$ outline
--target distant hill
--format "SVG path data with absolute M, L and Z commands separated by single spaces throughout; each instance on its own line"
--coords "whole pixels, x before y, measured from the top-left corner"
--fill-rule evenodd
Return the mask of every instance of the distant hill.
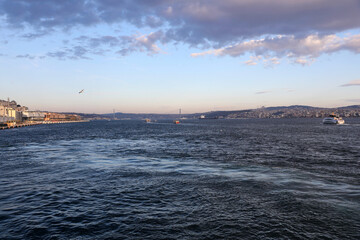
M 141 120 L 146 118 L 153 119 L 174 119 L 179 118 L 179 115 L 177 114 L 146 114 L 124 113 L 119 112 L 115 113 L 115 118 L 118 119 L 128 119 Z M 102 116 L 112 119 L 114 118 L 114 113 L 108 114 L 102 114 Z
M 289 106 L 284 106 L 270 107 L 264 108 L 267 110 L 272 111 L 276 110 L 293 109 L 319 109 L 316 107 L 309 106 L 303 105 L 293 105 Z
M 359 109 L 360 107 L 360 105 L 352 105 L 350 106 L 340 107 L 337 109 Z
M 252 118 L 305 118 L 324 117 L 333 112 L 343 117 L 360 117 L 360 105 L 354 105 L 335 108 L 324 108 L 301 105 L 293 105 L 291 106 L 285 106 L 265 107 L 254 109 L 241 110 L 223 111 L 214 111 L 201 113 L 187 114 L 182 114 L 181 117 L 191 119 L 196 119 L 203 115 L 207 118 L 212 119 L 217 118 L 221 119 Z M 180 118 L 179 114 L 172 114 L 130 113 L 124 113 L 119 112 L 115 113 L 115 119 L 121 119 L 142 120 L 148 118 L 154 120 L 176 119 Z M 114 119 L 114 113 L 100 114 L 68 113 L 71 114 L 76 114 L 81 116 L 86 119 Z

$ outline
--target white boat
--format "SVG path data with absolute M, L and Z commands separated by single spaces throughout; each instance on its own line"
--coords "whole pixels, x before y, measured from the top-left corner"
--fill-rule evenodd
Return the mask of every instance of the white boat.
M 345 122 L 342 118 L 335 115 L 336 114 L 330 114 L 332 115 L 328 115 L 330 116 L 323 119 L 323 124 L 344 124 Z

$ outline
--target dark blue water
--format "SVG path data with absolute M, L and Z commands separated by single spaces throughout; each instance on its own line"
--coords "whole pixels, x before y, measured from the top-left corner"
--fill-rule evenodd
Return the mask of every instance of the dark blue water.
M 360 119 L 346 119 L 348 125 L 338 126 L 322 126 L 319 119 L 267 119 L 263 120 L 220 120 L 186 121 L 179 125 L 163 122 L 149 124 L 139 121 L 119 121 L 45 125 L 0 131 L 0 239 L 360 239 Z

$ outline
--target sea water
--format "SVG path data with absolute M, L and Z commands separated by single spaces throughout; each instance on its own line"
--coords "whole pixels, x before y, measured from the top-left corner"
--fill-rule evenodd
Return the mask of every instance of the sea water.
M 347 125 L 335 126 L 321 125 L 321 119 L 242 119 L 238 120 L 185 120 L 176 125 L 169 121 L 146 123 L 142 121 L 100 121 L 36 126 L 0 131 L 0 239 L 360 239 L 360 119 L 346 119 Z

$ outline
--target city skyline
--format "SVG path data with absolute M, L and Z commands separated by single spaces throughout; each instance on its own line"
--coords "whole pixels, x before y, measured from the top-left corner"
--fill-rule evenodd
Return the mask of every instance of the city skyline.
M 0 0 L 0 63 L 1 76 L 0 99 L 12 98 L 34 110 L 61 112 L 110 113 L 116 108 L 116 112 L 139 113 L 177 113 L 180 108 L 186 113 L 257 108 L 263 106 L 306 105 L 318 107 L 335 107 L 360 104 L 360 79 L 358 68 L 360 61 L 360 5 L 357 0 L 335 1 L 316 0 L 288 1 L 243 0 L 145 1 L 141 0 L 129 1 L 69 1 L 51 1 Z

